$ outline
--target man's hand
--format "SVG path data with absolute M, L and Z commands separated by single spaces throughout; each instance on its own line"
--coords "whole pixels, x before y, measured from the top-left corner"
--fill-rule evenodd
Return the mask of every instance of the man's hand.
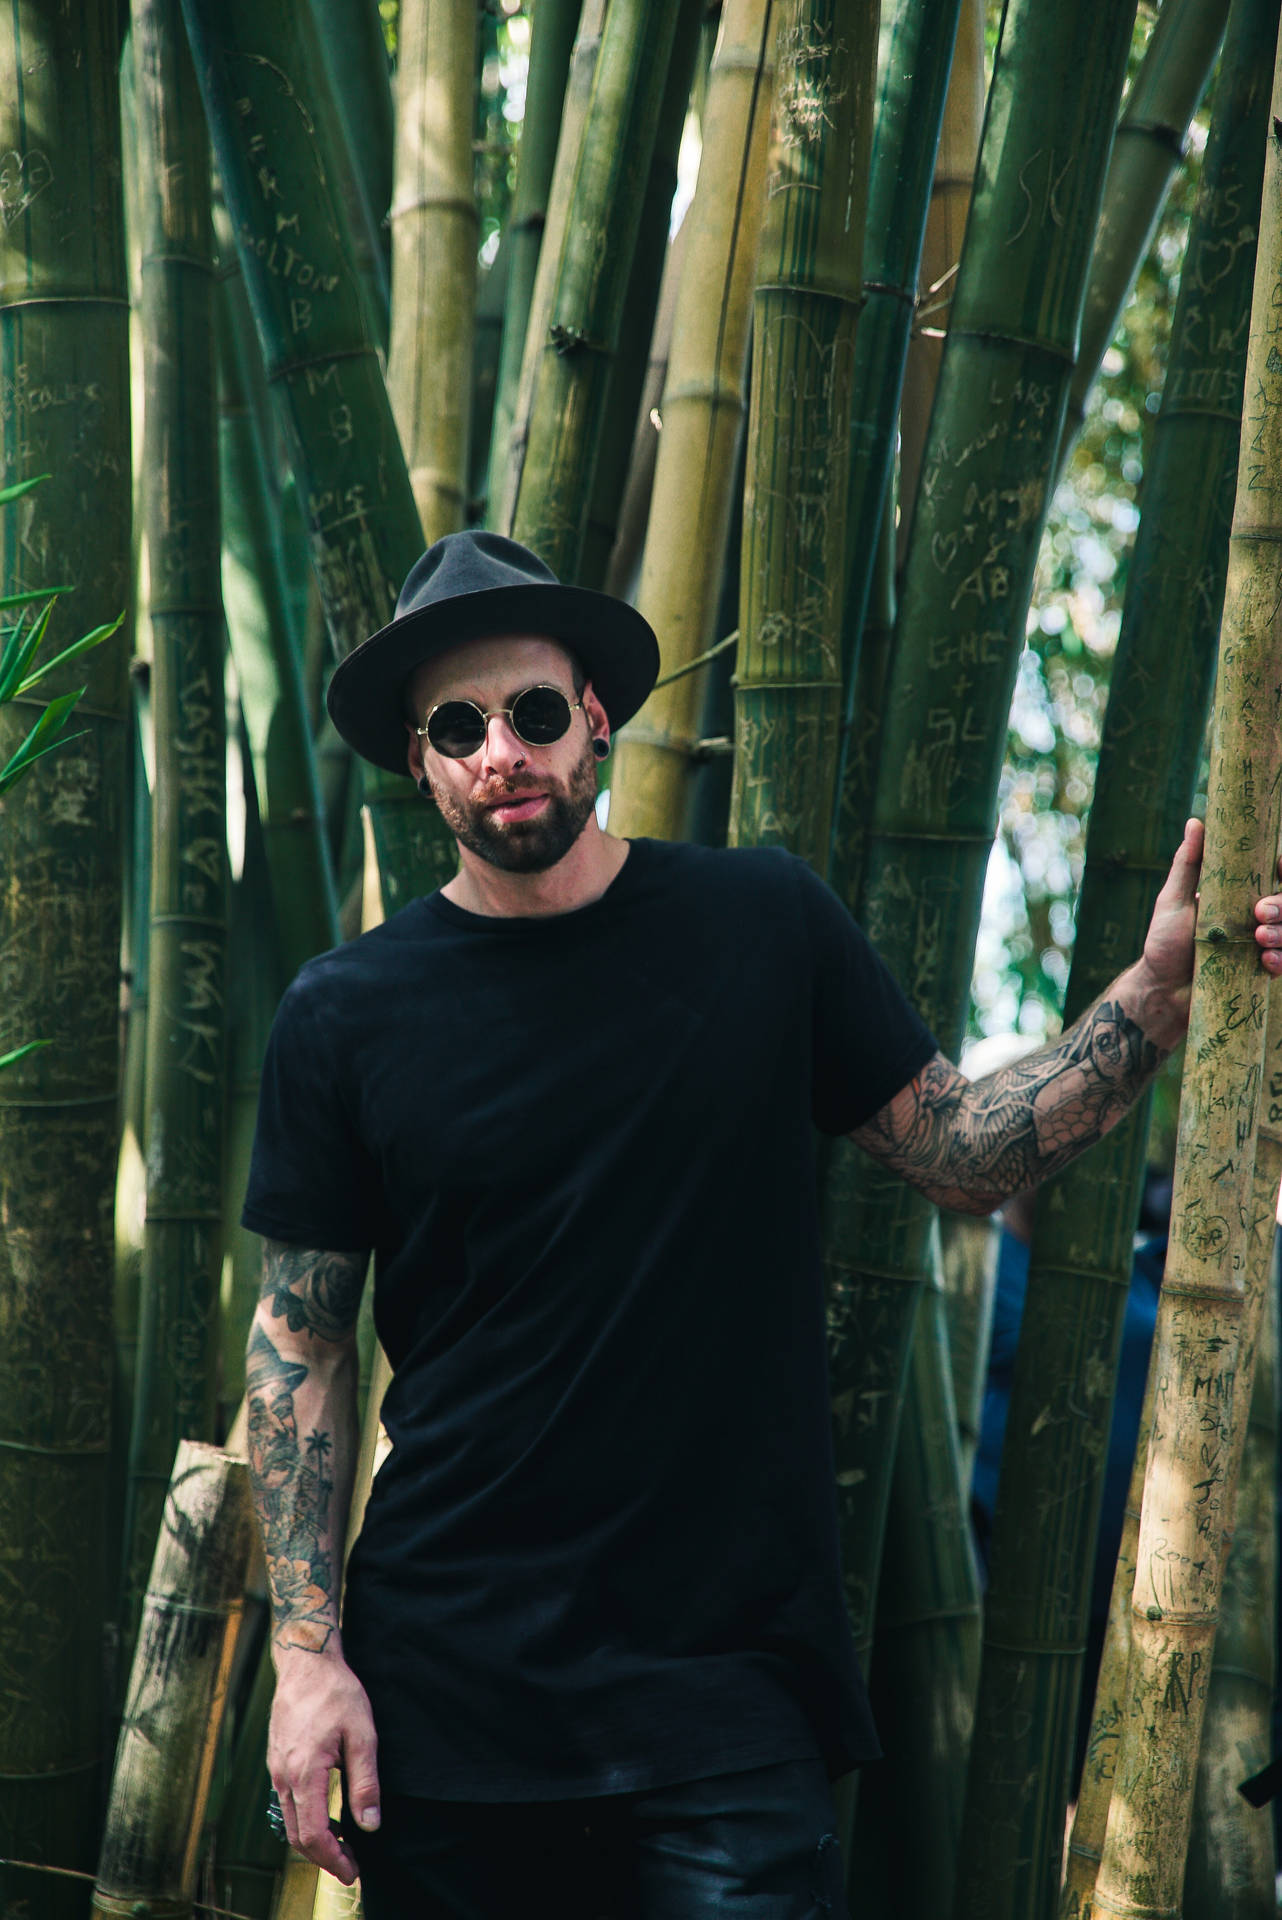
M 347 1801 L 363 1831 L 374 1831 L 380 1823 L 380 1799 L 376 1760 L 377 1742 L 367 1693 L 339 1654 L 284 1649 L 276 1653 L 277 1680 L 268 1740 L 268 1767 L 279 1798 L 288 1840 L 301 1854 L 349 1886 L 359 1872 L 349 1847 L 330 1831 L 328 1799 L 330 1768 L 343 1767 Z
M 1197 888 L 1204 848 L 1204 827 L 1198 819 L 1189 818 L 1166 880 L 1157 897 L 1140 960 L 1117 982 L 1128 1008 L 1148 1040 L 1165 1054 L 1179 1045 L 1187 1028 L 1194 968 L 1194 939 L 1197 905 Z
M 1282 894 L 1273 894 L 1257 900 L 1254 911 L 1256 922 L 1255 936 L 1263 968 L 1272 977 L 1282 976 Z M 1282 876 L 1282 857 L 1278 863 L 1278 874 Z

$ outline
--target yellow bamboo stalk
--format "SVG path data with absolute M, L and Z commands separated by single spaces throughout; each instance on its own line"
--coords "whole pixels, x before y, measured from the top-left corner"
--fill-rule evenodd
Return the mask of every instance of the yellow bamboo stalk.
M 985 97 L 984 52 L 985 7 L 982 0 L 962 0 L 918 278 L 918 315 L 906 358 L 900 422 L 898 561 L 903 564 L 930 413 L 937 384 L 980 141 Z
M 1190 1031 L 1182 1090 L 1171 1241 L 1156 1335 L 1156 1387 L 1131 1618 L 1133 1644 L 1113 1792 L 1092 1911 L 1137 1920 L 1177 1914 L 1221 1580 L 1221 1543 L 1232 1512 L 1235 1426 L 1246 1421 L 1248 1394 L 1240 1351 L 1253 1203 L 1254 1148 L 1263 1072 L 1267 986 L 1253 938 L 1252 901 L 1272 885 L 1276 847 L 1274 796 L 1282 766 L 1279 752 L 1282 664 L 1282 362 L 1275 343 L 1282 302 L 1282 154 L 1269 141 L 1252 307 L 1238 482 L 1223 623 Z M 1282 66 L 1275 75 L 1272 116 L 1282 115 Z
M 475 299 L 478 214 L 474 190 L 472 151 L 477 21 L 476 0 L 401 0 L 398 21 L 395 195 L 389 216 L 392 241 L 391 329 L 388 372 L 389 392 L 427 544 L 465 526 L 471 403 L 471 356 Z
M 775 59 L 772 0 L 727 0 L 710 73 L 699 178 L 687 220 L 690 236 L 678 292 L 638 604 L 660 638 L 662 679 L 686 666 L 711 644 L 730 524 L 734 470 L 746 406 L 745 373 L 761 232 Z M 618 740 L 611 785 L 611 830 L 622 835 L 680 839 L 685 829 L 693 751 L 706 674 L 697 670 L 659 687 Z
M 93 1903 L 94 1920 L 119 1920 L 122 1915 L 145 1913 L 157 1920 L 178 1920 L 192 1912 L 203 1818 L 224 1709 L 254 1531 L 248 1467 L 216 1447 L 184 1440 L 178 1447 L 148 1585 L 119 1744 Z

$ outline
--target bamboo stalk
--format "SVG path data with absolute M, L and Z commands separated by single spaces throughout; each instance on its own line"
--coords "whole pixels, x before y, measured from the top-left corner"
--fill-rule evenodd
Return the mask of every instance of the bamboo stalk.
M 392 196 L 394 161 L 394 103 L 387 49 L 379 7 L 368 0 L 307 0 L 316 18 L 329 81 L 344 133 L 344 146 L 348 162 L 341 184 L 362 282 L 369 288 L 371 313 L 381 342 L 387 341 L 391 267 L 387 218 Z
M 1229 11 L 1229 0 L 1175 0 L 1161 8 L 1117 127 L 1084 308 L 1077 364 L 1071 384 L 1059 458 L 1061 469 L 1081 428 L 1087 398 L 1154 233 L 1171 182 L 1183 159 L 1187 130 L 1209 82 Z M 1241 203 L 1250 213 L 1251 201 Z
M 478 216 L 473 179 L 472 130 L 478 8 L 467 0 L 402 0 L 398 16 L 396 175 L 390 218 L 392 241 L 392 321 L 387 384 L 427 545 L 466 524 Z
M 1282 578 L 1282 367 L 1273 344 L 1272 317 L 1282 296 L 1282 158 L 1268 142 L 1252 309 L 1238 485 L 1225 601 L 1190 1027 L 1182 1094 L 1171 1242 L 1157 1327 L 1158 1376 L 1134 1589 L 1128 1701 L 1093 1912 L 1141 1916 L 1177 1910 L 1220 1585 L 1220 1533 L 1232 1503 L 1232 1431 L 1248 1410 L 1234 1401 L 1238 1356 L 1267 993 L 1253 938 L 1251 902 L 1272 880 L 1277 842 L 1273 797 L 1282 769 L 1279 733 Z M 1282 116 L 1282 70 L 1276 67 L 1271 115 Z
M 353 276 L 345 219 L 331 186 L 344 162 L 336 147 L 335 113 L 311 9 L 282 0 L 184 0 L 184 8 L 225 196 L 271 390 L 308 524 L 311 552 L 332 646 L 339 657 L 391 619 L 400 585 L 422 551 L 422 534 L 379 363 Z M 365 796 L 374 813 L 385 890 L 393 908 L 452 874 L 456 848 L 435 809 L 423 806 L 409 780 L 363 768 Z
M 685 224 L 687 252 L 677 295 L 652 498 L 637 603 L 660 638 L 661 680 L 704 652 L 712 643 L 733 502 L 733 482 L 746 407 L 745 383 L 773 97 L 776 23 L 771 0 L 728 0 L 711 66 L 699 179 Z M 693 749 L 708 675 L 690 672 L 657 689 L 617 741 L 611 796 L 611 828 L 623 836 L 682 837 L 688 818 Z
M 133 1664 L 94 1892 L 93 1920 L 116 1920 L 142 1911 L 154 1920 L 186 1920 L 193 1910 L 202 1822 L 226 1699 L 254 1527 L 247 1465 L 211 1446 L 184 1440 L 177 1450 L 147 1588 L 137 1651 Z
M 593 75 L 591 98 L 576 158 L 559 256 L 555 259 L 548 331 L 538 343 L 525 438 L 511 514 L 512 536 L 537 551 L 561 579 L 576 578 L 620 328 L 665 85 L 679 17 L 696 0 L 610 0 Z
M 732 843 L 786 845 L 826 871 L 841 705 L 841 622 L 847 571 L 850 400 L 856 321 L 862 301 L 862 242 L 878 13 L 874 4 L 838 8 L 828 0 L 783 0 L 777 12 L 776 84 L 765 219 L 754 304 L 754 341 L 736 683 L 736 748 L 729 837 Z
M 581 0 L 539 0 L 532 21 L 525 109 L 510 222 L 500 250 L 511 253 L 493 417 L 487 499 L 497 507 L 503 491 L 527 335 L 552 186 L 572 52 L 579 26 Z M 578 118 L 571 103 L 570 120 Z
M 923 242 L 914 323 L 906 357 L 900 412 L 898 557 L 906 553 L 931 408 L 939 376 L 978 155 L 985 102 L 985 8 L 981 0 L 962 0 Z
M 7 1575 L 21 1596 L 0 1609 L 0 1856 L 91 1871 L 100 1798 L 102 1643 L 106 1598 L 114 1183 L 117 1159 L 120 913 L 129 720 L 128 639 L 123 633 L 0 711 L 0 767 L 49 702 L 84 684 L 75 739 L 35 767 L 0 803 L 1 1054 L 35 1037 L 52 1041 L 6 1069 L 0 1081 L 0 1526 Z M 74 584 L 50 625 L 50 647 L 118 617 L 130 594 L 130 506 L 128 308 L 123 240 L 118 72 L 121 20 L 112 3 L 53 8 L 17 0 L 0 16 L 0 147 L 11 156 L 11 196 L 0 236 L 0 349 L 7 395 L 0 426 L 0 479 L 5 485 L 46 470 L 53 475 L 0 520 L 5 592 Z M 84 1914 L 84 1894 L 71 1881 L 25 1879 L 11 1897 L 50 1920 Z
M 1052 1902 L 1059 1879 L 1112 1402 L 1131 1277 L 1134 1230 L 1142 1193 L 1148 1101 L 1094 1150 L 1045 1185 L 1039 1196 L 1021 1340 L 1012 1388 L 990 1566 L 984 1661 L 967 1817 L 972 1843 L 959 1913 L 992 1915 L 996 1882 L 1011 1914 Z M 1170 371 L 1147 462 L 1144 516 L 1134 550 L 1093 801 L 1065 1019 L 1076 1019 L 1140 949 L 1155 896 L 1192 801 L 1213 672 L 1235 478 L 1245 344 L 1238 318 L 1248 299 L 1253 237 L 1236 210 L 1258 198 L 1267 94 L 1267 61 L 1276 30 L 1277 0 L 1238 0 L 1221 69 L 1222 111 L 1214 125 L 1173 328 Z M 1165 680 L 1181 689 L 1181 698 L 1159 741 L 1149 723 L 1153 688 Z M 1209 288 L 1205 284 L 1228 240 L 1232 267 Z
M 179 1439 L 212 1439 L 215 1383 L 214 1338 L 221 1260 L 223 1107 L 225 1094 L 226 756 L 215 385 L 212 330 L 213 253 L 207 136 L 177 0 L 134 0 L 131 17 L 140 172 L 142 315 L 147 351 L 141 502 L 144 563 L 142 593 L 152 644 L 151 698 L 156 744 L 148 1018 L 147 1181 L 137 1375 L 131 1433 L 122 1622 L 132 1633 Z

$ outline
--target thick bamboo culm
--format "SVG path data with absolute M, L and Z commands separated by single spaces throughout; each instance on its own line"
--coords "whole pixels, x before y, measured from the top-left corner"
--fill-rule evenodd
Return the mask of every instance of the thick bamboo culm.
M 733 477 L 746 408 L 745 377 L 765 187 L 766 156 L 774 82 L 775 10 L 771 0 L 728 0 L 711 65 L 698 184 L 685 224 L 687 252 L 677 293 L 655 473 L 637 603 L 660 639 L 662 678 L 677 672 L 711 646 L 731 517 Z M 683 837 L 687 823 L 691 760 L 707 675 L 689 671 L 656 690 L 617 742 L 611 799 L 611 830 L 625 836 Z
M 1110 163 L 1084 308 L 1077 364 L 1071 385 L 1059 460 L 1062 469 L 1083 421 L 1087 394 L 1116 331 L 1119 317 L 1149 246 L 1171 181 L 1182 161 L 1187 130 L 1211 76 L 1229 10 L 1229 0 L 1174 0 L 1161 8 L 1119 122 Z
M 1053 1904 L 1059 1879 L 1112 1402 L 1131 1278 L 1134 1233 L 1143 1186 L 1148 1104 L 1146 1100 L 1099 1145 L 1040 1189 L 1018 1356 L 1011 1392 L 985 1614 L 985 1651 L 967 1810 L 968 1860 L 959 1912 L 993 1918 Z M 1065 1019 L 1075 1020 L 1141 949 L 1151 909 L 1192 802 L 1213 673 L 1237 460 L 1246 337 L 1237 320 L 1250 298 L 1254 232 L 1237 210 L 1258 200 L 1277 0 L 1237 0 L 1222 61 L 1219 94 L 1174 322 L 1166 389 L 1146 461 L 1144 517 L 1134 546 L 1092 806 Z M 1146 723 L 1154 687 L 1166 677 L 1182 694 L 1159 743 Z M 1232 265 L 1216 278 L 1228 242 Z
M 138 145 L 142 323 L 147 352 L 141 495 L 142 569 L 140 597 L 151 637 L 151 697 L 155 736 L 146 1102 L 147 1193 L 141 1278 L 139 1347 L 130 1445 L 121 1627 L 129 1645 L 179 1439 L 213 1439 L 214 1343 L 222 1253 L 222 1158 L 224 1125 L 227 872 L 224 845 L 226 748 L 216 390 L 213 333 L 214 270 L 207 135 L 178 0 L 134 0 L 131 15 Z
M 848 565 L 846 515 L 849 480 L 850 401 L 856 324 L 862 299 L 862 260 L 878 13 L 871 0 L 843 8 L 828 0 L 780 0 L 777 18 L 776 81 L 766 185 L 766 208 L 753 309 L 753 364 L 746 475 L 735 702 L 735 755 L 729 831 L 730 844 L 782 844 L 826 871 L 842 702 L 841 627 Z
M 353 272 L 345 217 L 331 186 L 345 162 L 312 10 L 282 0 L 183 0 L 222 184 L 271 390 L 307 521 L 313 563 L 332 647 L 338 657 L 390 620 L 402 582 L 422 550 L 422 534 L 377 352 Z M 361 779 L 373 814 L 384 888 L 392 909 L 453 874 L 456 849 L 435 808 L 423 806 L 410 780 L 365 767 Z
M 1267 983 L 1254 941 L 1251 903 L 1274 881 L 1277 841 L 1274 795 L 1282 768 L 1282 372 L 1274 341 L 1274 316 L 1282 299 L 1282 155 L 1270 140 L 1266 156 L 1246 380 L 1239 474 L 1225 602 L 1189 1037 L 1183 1085 L 1170 1245 L 1156 1335 L 1159 1363 L 1132 1610 L 1132 1648 L 1124 1722 L 1093 1912 L 1141 1919 L 1177 1911 L 1220 1586 L 1220 1533 L 1231 1510 L 1233 1427 L 1248 1416 L 1235 1394 L 1250 1220 L 1251 1180 L 1263 1064 Z M 1270 114 L 1282 117 L 1282 66 L 1277 66 Z
M 341 185 L 361 279 L 368 292 L 371 315 L 381 344 L 388 340 L 391 268 L 388 211 L 393 196 L 395 107 L 382 19 L 377 5 L 351 4 L 351 0 L 309 0 L 318 25 L 333 98 L 341 120 L 348 163 Z
M 395 189 L 390 214 L 392 245 L 392 295 L 388 385 L 426 545 L 466 524 L 478 214 L 473 178 L 472 144 L 478 13 L 473 0 L 402 0 L 398 16 L 398 38 Z
M 0 1617 L 0 1857 L 92 1871 L 102 1760 L 101 1692 L 106 1570 L 119 1548 L 106 1539 L 112 1362 L 113 1191 L 117 1158 L 120 930 L 129 735 L 128 637 L 123 632 L 0 710 L 0 765 L 51 700 L 84 685 L 71 739 L 0 801 L 1 1055 L 37 1037 L 50 1041 L 0 1075 L 0 1536 L 14 1584 Z M 20 181 L 0 235 L 0 343 L 8 387 L 0 433 L 4 485 L 47 471 L 51 477 L 0 516 L 5 591 L 74 587 L 52 616 L 50 650 L 117 618 L 130 601 L 129 307 L 124 257 L 118 76 L 122 23 L 115 3 L 90 1 L 75 8 L 10 6 L 0 22 L 0 133 Z M 81 1920 L 86 1899 L 74 1883 L 3 1868 L 3 1903 L 54 1920 Z
M 512 536 L 535 549 L 561 579 L 576 578 L 607 401 L 661 107 L 680 13 L 698 0 L 611 0 L 592 77 L 592 92 L 576 157 L 559 252 L 553 263 L 548 333 L 529 340 L 533 376 L 511 519 Z M 545 251 L 550 253 L 552 234 L 545 235 Z
M 177 1451 L 150 1574 L 117 1753 L 93 1902 L 94 1920 L 119 1920 L 142 1913 L 150 1920 L 185 1920 L 192 1914 L 203 1816 L 220 1730 L 253 1538 L 253 1517 L 247 1464 L 211 1446 L 184 1440 Z

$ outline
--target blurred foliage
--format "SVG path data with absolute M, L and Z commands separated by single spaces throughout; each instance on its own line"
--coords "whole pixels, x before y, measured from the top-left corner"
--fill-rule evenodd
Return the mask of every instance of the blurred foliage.
M 1206 137 L 1206 108 L 1191 128 L 1186 163 L 1175 178 L 1163 217 L 1088 402 L 1084 429 L 1048 514 L 1012 711 L 1007 757 L 1000 786 L 998 835 L 990 867 L 972 991 L 970 1037 L 1017 1031 L 1038 1039 L 1058 1031 L 1073 942 L 1075 900 L 1083 866 L 1086 824 L 1133 539 L 1142 506 L 1145 434 L 1159 408 L 1178 280 Z M 1153 20 L 1150 13 L 1138 25 L 1132 65 L 1137 64 Z

